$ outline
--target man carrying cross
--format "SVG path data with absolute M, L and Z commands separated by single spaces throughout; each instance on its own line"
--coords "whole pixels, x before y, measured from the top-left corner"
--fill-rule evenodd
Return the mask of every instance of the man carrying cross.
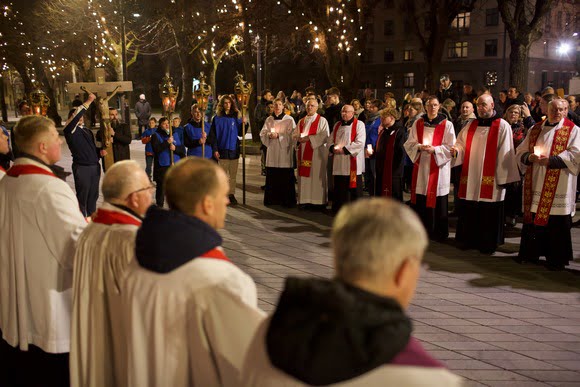
M 517 150 L 517 159 L 521 169 L 525 174 L 523 199 L 524 203 L 524 219 L 519 254 L 516 260 L 520 263 L 525 261 L 537 263 L 541 255 L 546 256 L 546 267 L 551 270 L 563 270 L 573 257 L 571 234 L 572 217 L 576 208 L 575 200 L 576 196 L 577 176 L 580 170 L 580 143 L 579 128 L 567 118 L 568 106 L 566 100 L 558 98 L 549 103 L 547 119 L 531 128 L 527 136 Z

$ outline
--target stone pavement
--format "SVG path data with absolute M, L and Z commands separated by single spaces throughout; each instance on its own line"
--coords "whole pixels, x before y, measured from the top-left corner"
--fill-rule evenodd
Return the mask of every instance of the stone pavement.
M 486 256 L 474 251 L 461 251 L 453 246 L 452 239 L 448 244 L 431 243 L 425 258 L 417 293 L 410 309 L 414 322 L 415 335 L 433 355 L 458 374 L 466 378 L 468 386 L 580 386 L 580 229 L 573 228 L 575 262 L 564 272 L 550 272 L 539 266 L 516 264 L 509 258 L 518 252 L 519 229 L 509 232 L 507 241 L 494 256 Z M 333 269 L 329 238 L 332 217 L 319 213 L 277 207 L 267 208 L 262 205 L 262 186 L 264 178 L 259 175 L 259 160 L 252 156 L 247 161 L 247 204 L 229 208 L 226 227 L 222 232 L 226 253 L 233 261 L 254 278 L 258 288 L 259 306 L 266 311 L 273 311 L 286 276 L 309 276 L 332 277 Z M 135 140 L 132 145 L 132 157 L 144 166 L 143 144 Z M 70 170 L 70 152 L 64 143 L 62 165 Z M 236 196 L 241 205 L 242 199 L 241 185 L 242 177 L 240 164 Z M 74 190 L 71 176 L 68 180 Z

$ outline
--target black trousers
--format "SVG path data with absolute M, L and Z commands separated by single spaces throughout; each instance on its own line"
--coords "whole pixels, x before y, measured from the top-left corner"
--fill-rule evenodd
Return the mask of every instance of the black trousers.
M 344 204 L 354 201 L 363 196 L 363 186 L 362 175 L 357 175 L 356 179 L 357 181 L 356 188 L 349 188 L 350 182 L 350 176 L 338 176 L 333 176 L 334 186 L 334 199 L 332 205 L 332 212 L 337 213 Z
M 166 174 L 169 167 L 161 167 L 155 166 L 153 174 L 154 174 L 154 180 L 156 183 L 156 195 L 155 193 L 156 200 L 156 204 L 159 208 L 164 206 L 164 187 L 163 183 L 165 174 Z
M 519 253 L 518 257 L 523 260 L 534 262 L 538 261 L 540 256 L 545 256 L 548 263 L 555 265 L 567 265 L 573 258 L 573 254 L 571 234 L 572 219 L 570 215 L 562 215 L 560 216 L 550 215 L 546 226 L 539 226 L 532 224 L 524 224 L 522 234 Z M 534 219 L 536 214 L 533 214 Z
M 375 192 L 376 190 L 375 186 L 376 182 L 376 160 L 373 156 L 373 158 L 365 158 L 365 175 L 364 173 L 365 181 L 365 187 L 368 191 L 370 196 L 375 196 Z
M 7 342 L 0 338 L 0 386 L 13 387 L 67 387 L 70 385 L 69 374 L 69 353 L 57 354 L 46 353 L 36 346 L 30 345 L 28 351 L 23 351 L 8 344 Z
M 456 236 L 456 241 L 460 243 L 464 248 L 472 248 L 477 249 L 484 253 L 489 254 L 493 253 L 499 245 L 504 243 L 504 202 L 482 202 L 459 199 L 460 205 L 459 209 Z
M 72 167 L 76 193 L 77 199 L 79 203 L 79 207 L 84 216 L 87 217 L 93 214 L 96 210 L 96 206 L 99 195 L 99 185 L 101 169 L 99 164 L 90 165 L 86 166 L 73 163 Z
M 428 208 L 426 202 L 428 198 L 424 195 L 416 194 L 416 203 L 411 205 L 411 206 L 420 218 L 428 234 L 430 239 L 441 241 L 447 239 L 449 235 L 448 208 L 448 195 L 441 196 L 437 196 L 435 208 Z
M 459 213 L 460 201 L 459 197 L 458 197 L 460 181 L 462 170 L 462 166 L 460 165 L 455 167 L 451 168 L 451 183 L 453 184 L 454 208 L 454 213 L 457 214 Z
M 264 205 L 281 205 L 291 207 L 296 205 L 296 199 L 295 178 L 293 168 L 282 168 L 266 167 L 266 184 L 264 196 Z

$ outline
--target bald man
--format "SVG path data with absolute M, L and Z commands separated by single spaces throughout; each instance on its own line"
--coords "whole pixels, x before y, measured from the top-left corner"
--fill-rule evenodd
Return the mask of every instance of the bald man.
M 511 126 L 496 113 L 493 98 L 488 94 L 483 94 L 478 98 L 477 105 L 478 117 L 462 129 L 453 148 L 455 157 L 453 161 L 453 166 L 462 165 L 461 176 L 459 184 L 459 207 L 456 239 L 461 248 L 467 249 L 472 248 L 480 250 L 484 254 L 493 254 L 499 245 L 504 243 L 504 211 L 505 185 L 520 180 L 515 156 Z
M 68 384 L 68 367 L 70 343 L 70 315 L 72 296 L 72 268 L 76 242 L 87 223 L 80 211 L 76 197 L 69 185 L 55 176 L 51 168 L 61 157 L 62 142 L 52 120 L 41 116 L 28 116 L 22 118 L 14 128 L 14 137 L 20 148 L 19 156 L 0 183 L 0 222 L 2 229 L 0 236 L 0 297 L 0 328 L 2 332 L 0 343 L 0 356 L 3 370 L 0 376 L 0 386 L 25 385 L 62 386 Z
M 539 256 L 546 256 L 546 267 L 551 270 L 563 270 L 573 258 L 571 231 L 572 219 L 576 210 L 576 195 L 577 177 L 580 171 L 580 143 L 579 128 L 567 118 L 568 105 L 565 100 L 557 97 L 548 104 L 547 119 L 531 128 L 526 137 L 517 150 L 517 159 L 520 164 L 520 169 L 525 172 L 524 189 L 524 219 L 519 254 L 516 260 L 520 263 L 526 262 L 539 263 Z
M 72 386 L 125 386 L 124 381 L 120 379 L 120 370 L 124 370 L 126 362 L 119 316 L 120 306 L 121 284 L 126 272 L 127 265 L 133 260 L 135 247 L 135 235 L 147 210 L 151 204 L 155 186 L 151 184 L 146 173 L 137 162 L 127 160 L 115 163 L 106 173 L 103 180 L 102 191 L 105 202 L 97 211 L 92 222 L 80 236 L 74 260 L 73 291 L 73 301 L 70 370 Z

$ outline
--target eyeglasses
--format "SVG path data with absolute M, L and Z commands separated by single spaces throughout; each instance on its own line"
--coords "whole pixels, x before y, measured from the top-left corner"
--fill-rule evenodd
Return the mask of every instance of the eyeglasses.
M 127 195 L 127 198 L 133 194 L 138 193 L 144 191 L 152 190 L 156 189 L 156 185 L 155 183 L 151 183 L 148 187 L 142 188 L 132 192 Z

